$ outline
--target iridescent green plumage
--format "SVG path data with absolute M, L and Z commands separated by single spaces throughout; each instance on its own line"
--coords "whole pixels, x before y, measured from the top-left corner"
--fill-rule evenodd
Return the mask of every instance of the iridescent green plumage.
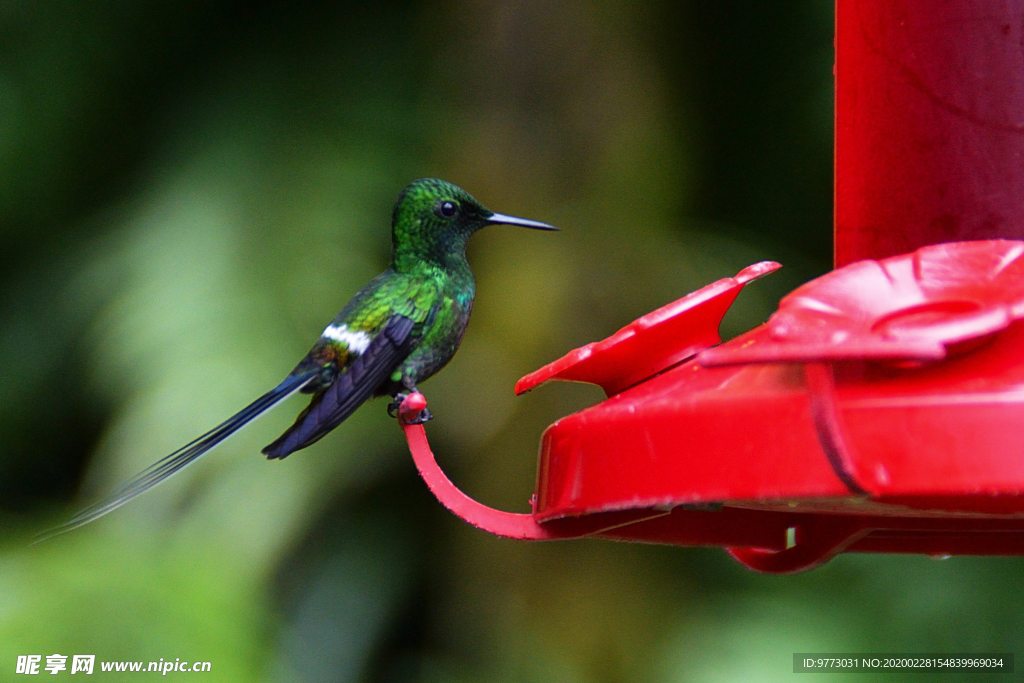
M 112 496 L 82 511 L 66 523 L 43 536 L 48 537 L 84 525 L 127 502 L 199 458 L 248 423 L 295 392 L 313 393 L 313 399 L 291 428 L 262 451 L 270 458 L 282 458 L 319 440 L 372 396 L 395 396 L 394 408 L 406 392 L 417 391 L 417 385 L 443 368 L 457 351 L 467 327 L 475 294 L 475 281 L 465 256 L 466 240 L 479 229 L 490 224 L 508 224 L 547 230 L 556 229 L 546 224 L 491 212 L 458 186 L 437 179 L 420 179 L 407 186 L 397 200 L 392 217 L 393 256 L 389 268 L 357 293 L 325 330 L 312 349 L 281 384 L 214 429 L 154 464 L 118 489 Z

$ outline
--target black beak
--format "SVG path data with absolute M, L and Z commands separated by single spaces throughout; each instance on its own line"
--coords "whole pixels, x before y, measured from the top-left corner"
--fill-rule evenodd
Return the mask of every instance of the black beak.
M 511 216 L 502 214 L 494 213 L 486 219 L 487 224 L 497 224 L 514 225 L 534 229 L 553 231 L 557 231 L 560 229 L 545 223 Z

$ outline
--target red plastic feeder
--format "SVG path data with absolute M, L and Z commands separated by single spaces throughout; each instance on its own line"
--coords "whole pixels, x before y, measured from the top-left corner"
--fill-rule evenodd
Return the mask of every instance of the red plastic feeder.
M 492 533 L 520 539 L 597 538 L 723 547 L 751 569 L 787 573 L 819 565 L 842 551 L 954 554 L 1024 554 L 1024 464 L 1016 433 L 1024 421 L 1024 251 L 1024 111 L 1024 0 L 992 4 L 959 1 L 839 0 L 837 8 L 836 253 L 838 269 L 789 293 L 768 323 L 717 347 L 719 322 L 743 286 L 779 267 L 770 261 L 752 266 L 634 321 L 606 340 L 582 347 L 519 381 L 517 394 L 554 379 L 600 384 L 609 399 L 550 425 L 543 437 L 532 514 L 496 512 L 464 495 L 437 468 L 422 426 L 403 425 L 418 469 L 440 501 L 465 520 Z M 427 404 L 418 393 L 404 402 L 401 415 L 408 420 Z

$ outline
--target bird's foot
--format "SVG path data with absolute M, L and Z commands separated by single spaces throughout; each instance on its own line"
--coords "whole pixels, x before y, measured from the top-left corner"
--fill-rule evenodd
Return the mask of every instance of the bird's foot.
M 394 399 L 388 406 L 388 412 L 389 416 L 399 419 L 406 424 L 413 425 L 418 425 L 423 424 L 433 419 L 432 413 L 425 405 L 425 400 L 422 399 L 422 395 L 419 395 L 421 401 L 423 401 L 422 408 L 415 416 L 408 419 L 401 415 L 403 403 L 413 394 L 406 392 L 401 392 L 395 395 Z M 413 393 L 418 394 L 418 392 Z
M 408 397 L 408 393 L 397 393 L 394 397 L 393 401 L 388 405 L 387 410 L 389 416 L 397 419 L 399 409 L 403 401 Z

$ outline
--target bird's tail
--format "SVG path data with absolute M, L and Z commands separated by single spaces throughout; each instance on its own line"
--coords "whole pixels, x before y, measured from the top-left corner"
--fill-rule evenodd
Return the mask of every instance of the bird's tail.
M 82 510 L 66 522 L 37 536 L 33 543 L 41 542 L 89 523 L 116 509 L 160 483 L 196 460 L 268 410 L 301 389 L 314 378 L 316 370 L 303 374 L 291 375 L 276 387 L 213 429 L 158 461 L 122 485 L 108 497 Z

